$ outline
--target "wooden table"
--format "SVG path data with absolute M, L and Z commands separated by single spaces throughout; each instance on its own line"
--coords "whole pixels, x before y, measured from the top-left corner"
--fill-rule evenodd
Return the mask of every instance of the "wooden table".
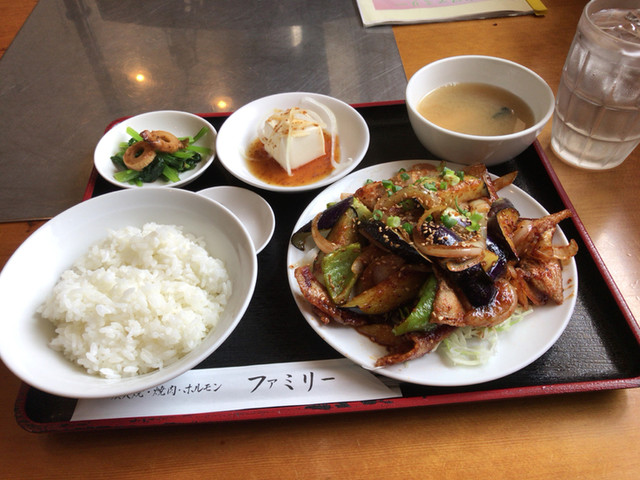
M 0 364 L 0 377 L 3 387 L 0 396 L 0 478 L 217 478 L 420 478 L 602 478 L 633 479 L 640 473 L 640 389 L 585 393 L 459 405 L 293 419 L 101 432 L 38 435 L 25 432 L 14 422 L 13 405 L 20 382 Z M 407 77 L 429 61 L 457 54 L 488 54 L 508 58 L 537 71 L 556 91 L 561 70 L 584 0 L 545 0 L 550 12 L 545 18 L 524 17 L 426 25 L 393 27 Z M 593 173 L 577 170 L 558 161 L 549 148 L 550 124 L 538 138 L 635 317 L 640 320 L 640 290 L 637 273 L 640 269 L 640 203 L 635 199 L 638 182 L 635 170 L 640 164 L 640 148 L 622 166 L 608 172 Z M 17 247 L 41 222 L 0 224 L 0 267 Z

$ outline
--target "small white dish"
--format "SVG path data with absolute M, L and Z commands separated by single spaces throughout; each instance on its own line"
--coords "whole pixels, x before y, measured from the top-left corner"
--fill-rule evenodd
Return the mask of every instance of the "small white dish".
M 117 190 L 80 203 L 63 212 L 39 228 L 16 250 L 0 273 L 0 303 L 4 305 L 2 320 L 3 333 L 0 337 L 0 358 L 11 371 L 29 385 L 51 394 L 73 398 L 104 398 L 144 391 L 166 382 L 199 364 L 221 345 L 237 326 L 249 305 L 257 279 L 257 259 L 249 234 L 242 224 L 227 208 L 196 193 L 180 189 L 156 189 Z M 54 334 L 54 326 L 36 312 L 63 273 L 95 243 L 107 237 L 108 230 L 134 226 L 140 227 L 149 222 L 183 227 L 183 231 L 203 239 L 210 255 L 223 261 L 232 283 L 232 293 L 216 326 L 191 352 L 161 369 L 137 376 L 108 379 L 91 374 L 48 346 Z
M 370 139 L 368 127 L 361 115 L 351 106 L 335 98 L 321 94 L 301 92 L 291 92 L 272 95 L 255 100 L 237 110 L 225 121 L 220 129 L 216 143 L 217 155 L 222 164 L 232 175 L 248 184 L 267 190 L 282 192 L 296 192 L 314 189 L 328 185 L 350 173 L 362 160 L 368 148 Z M 246 154 L 249 145 L 258 137 L 258 128 L 265 119 L 277 109 L 284 110 L 294 107 L 305 107 L 315 111 L 322 116 L 324 114 L 308 102 L 309 98 L 324 105 L 332 111 L 336 118 L 341 157 L 338 167 L 328 176 L 312 184 L 299 186 L 280 186 L 267 183 L 256 177 L 248 170 Z
M 167 110 L 148 112 L 125 119 L 114 125 L 107 131 L 98 143 L 94 152 L 94 164 L 96 169 L 103 178 L 114 185 L 123 188 L 142 188 L 175 187 L 183 186 L 195 180 L 211 165 L 215 157 L 215 148 L 217 133 L 214 127 L 200 116 L 180 111 Z M 202 127 L 208 127 L 210 131 L 198 140 L 195 145 L 209 148 L 211 152 L 209 155 L 203 155 L 200 163 L 194 169 L 179 174 L 181 179 L 177 182 L 169 182 L 160 180 L 150 183 L 145 183 L 140 187 L 116 180 L 113 176 L 118 170 L 111 160 L 111 156 L 118 152 L 120 143 L 129 141 L 131 137 L 126 131 L 129 126 L 138 132 L 145 130 L 163 130 L 171 133 L 178 137 L 193 136 L 199 132 Z
M 256 253 L 261 252 L 269 242 L 275 230 L 275 217 L 273 211 L 268 202 L 259 195 L 252 191 L 243 188 L 231 186 L 218 186 L 201 190 L 196 192 L 208 198 L 218 202 L 231 211 L 240 221 L 247 230 L 252 240 Z

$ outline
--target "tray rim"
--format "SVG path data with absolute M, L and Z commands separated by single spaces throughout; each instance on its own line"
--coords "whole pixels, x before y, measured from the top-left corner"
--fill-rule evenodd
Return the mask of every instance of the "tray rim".
M 23 383 L 20 388 L 16 402 L 15 411 L 16 420 L 23 429 L 31 433 L 66 432 L 132 428 L 203 423 L 221 423 L 240 421 L 290 418 L 311 415 L 323 415 L 433 406 L 459 404 L 575 393 L 623 389 L 640 387 L 640 376 L 634 378 L 588 381 L 470 391 L 462 393 L 459 392 L 373 400 L 369 401 L 337 402 L 280 407 L 257 408 L 217 412 L 206 412 L 194 414 L 173 415 L 76 421 L 38 422 L 28 417 L 25 409 L 27 396 L 32 387 Z
M 17 423 L 25 430 L 32 433 L 65 432 L 131 428 L 201 423 L 216 423 L 274 418 L 284 418 L 342 413 L 466 403 L 582 392 L 623 389 L 640 387 L 640 375 L 635 377 L 510 387 L 403 397 L 365 401 L 341 402 L 279 407 L 272 407 L 191 414 L 76 421 L 39 422 L 28 416 L 26 407 L 27 397 L 32 387 L 22 382 L 14 406 L 14 412 Z M 573 212 L 572 221 L 602 277 L 609 288 L 613 297 L 635 338 L 640 346 L 640 328 L 586 229 L 537 138 L 532 145 L 563 204 Z M 351 104 L 356 109 L 363 108 L 405 105 L 404 99 L 378 102 Z M 83 201 L 92 197 L 99 173 L 93 166 L 82 200 Z M 204 118 L 220 118 L 229 116 L 232 112 L 195 113 Z M 114 126 L 130 117 L 126 116 L 114 120 L 107 125 L 105 132 Z

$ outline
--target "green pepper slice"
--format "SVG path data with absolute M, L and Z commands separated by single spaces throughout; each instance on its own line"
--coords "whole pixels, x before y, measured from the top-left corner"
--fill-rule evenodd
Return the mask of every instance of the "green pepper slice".
M 420 290 L 418 303 L 404 321 L 393 328 L 393 333 L 397 336 L 410 332 L 417 331 L 429 331 L 437 326 L 434 324 L 430 323 L 430 317 L 432 312 L 437 289 L 437 281 L 435 275 L 430 274 Z
M 352 243 L 325 255 L 322 259 L 321 265 L 326 288 L 333 301 L 338 305 L 344 303 L 347 299 L 357 279 L 357 275 L 352 270 L 352 265 L 361 252 L 361 247 L 359 243 Z

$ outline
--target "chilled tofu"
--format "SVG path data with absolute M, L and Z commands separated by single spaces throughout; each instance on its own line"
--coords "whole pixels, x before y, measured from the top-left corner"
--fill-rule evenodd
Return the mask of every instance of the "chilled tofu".
M 325 154 L 324 124 L 318 115 L 309 110 L 294 107 L 284 111 L 277 111 L 265 121 L 260 137 L 265 149 L 282 167 L 290 176 L 294 169 L 298 168 Z

